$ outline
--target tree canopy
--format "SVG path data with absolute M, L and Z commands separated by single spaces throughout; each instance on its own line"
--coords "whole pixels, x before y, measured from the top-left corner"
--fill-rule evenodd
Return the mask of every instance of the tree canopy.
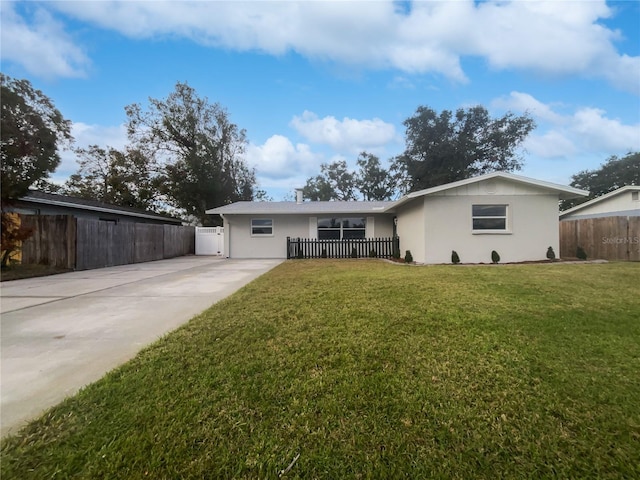
M 14 79 L 0 73 L 1 94 L 1 180 L 2 202 L 23 196 L 34 183 L 45 178 L 56 169 L 60 162 L 59 149 L 71 144 L 71 122 L 64 119 L 51 100 L 39 90 L 33 88 L 29 81 Z
M 562 211 L 627 185 L 640 185 L 640 152 L 631 152 L 621 158 L 614 155 L 608 158 L 598 169 L 581 171 L 572 176 L 571 186 L 589 191 L 589 196 L 577 199 L 566 200 L 561 204 Z
M 364 200 L 368 201 L 375 200 L 391 200 L 396 192 L 396 184 L 394 176 L 389 170 L 383 168 L 378 157 L 372 154 L 363 151 L 356 160 L 359 168 L 355 176 L 356 187 L 360 192 Z
M 303 188 L 303 195 L 306 199 L 314 201 L 347 200 L 390 200 L 395 193 L 395 182 L 390 172 L 382 167 L 378 157 L 366 152 L 362 152 L 357 159 L 358 171 L 349 170 L 346 160 L 338 160 L 331 163 L 321 165 L 321 173 L 314 177 L 309 178 Z
M 79 166 L 79 170 L 68 179 L 64 187 L 65 193 L 83 198 L 92 198 L 111 204 L 147 210 L 157 211 L 162 210 L 160 188 L 162 183 L 161 176 L 154 161 L 147 158 L 140 150 L 129 148 L 122 151 L 109 147 L 103 148 L 96 145 L 92 145 L 87 148 L 76 150 Z
M 217 103 L 210 103 L 207 98 L 200 98 L 192 87 L 185 83 L 178 82 L 174 91 L 164 100 L 150 98 L 146 111 L 137 103 L 124 108 L 128 117 L 128 133 L 133 146 L 149 158 L 155 158 L 163 168 L 163 192 L 170 204 L 205 224 L 214 220 L 205 215 L 206 209 L 242 200 L 252 200 L 256 183 L 254 170 L 247 165 L 243 157 L 246 144 L 246 133 L 230 122 L 228 112 Z
M 454 113 L 448 110 L 438 113 L 429 107 L 419 106 L 414 115 L 403 122 L 406 128 L 406 150 L 394 160 L 393 168 L 406 178 L 397 180 L 407 185 L 409 191 L 414 191 L 464 179 L 477 175 L 497 171 L 513 171 L 521 168 L 522 160 L 518 153 L 518 148 L 526 137 L 535 127 L 535 121 L 527 114 L 517 116 L 510 112 L 499 118 L 491 118 L 485 107 L 477 106 L 458 110 Z

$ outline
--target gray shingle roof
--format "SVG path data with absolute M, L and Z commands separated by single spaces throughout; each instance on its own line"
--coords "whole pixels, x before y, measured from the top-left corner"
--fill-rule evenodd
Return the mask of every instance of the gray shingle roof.
M 326 201 L 314 202 L 308 201 L 300 203 L 294 202 L 255 202 L 244 201 L 207 210 L 206 214 L 318 214 L 332 214 L 336 213 L 345 214 L 366 214 L 383 213 L 388 208 L 392 206 L 395 202 L 387 201 Z
M 161 215 L 153 212 L 127 207 L 117 206 L 94 200 L 57 194 L 47 193 L 35 190 L 30 190 L 27 195 L 20 198 L 20 201 L 39 204 L 53 205 L 99 212 L 105 212 L 132 217 L 147 218 L 180 225 L 183 221 L 177 218 Z

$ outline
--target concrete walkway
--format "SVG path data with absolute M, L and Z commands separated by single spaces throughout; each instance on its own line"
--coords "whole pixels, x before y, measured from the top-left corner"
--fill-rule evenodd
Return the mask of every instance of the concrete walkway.
M 139 350 L 184 323 L 197 314 L 279 264 L 282 260 L 232 260 L 215 257 L 192 256 L 152 262 L 62 274 L 0 283 L 1 311 L 1 433 L 2 437 L 15 432 L 28 421 L 86 385 L 101 378 L 106 372 L 134 357 Z

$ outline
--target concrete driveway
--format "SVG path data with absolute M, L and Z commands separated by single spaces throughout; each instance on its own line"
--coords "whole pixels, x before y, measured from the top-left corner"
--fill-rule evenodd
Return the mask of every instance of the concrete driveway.
M 216 257 L 191 256 L 152 262 L 61 274 L 52 276 L 0 283 L 1 309 L 1 437 L 14 433 L 28 421 L 86 385 L 101 378 L 106 372 L 134 357 L 139 350 L 184 323 L 197 314 L 279 264 L 282 260 L 233 260 Z

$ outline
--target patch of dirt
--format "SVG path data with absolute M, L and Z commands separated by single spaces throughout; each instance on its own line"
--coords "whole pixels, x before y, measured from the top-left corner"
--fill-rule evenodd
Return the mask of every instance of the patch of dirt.
M 70 269 L 66 269 L 44 265 L 29 265 L 15 264 L 1 269 L 0 274 L 0 282 L 16 280 L 21 279 L 38 277 L 51 275 L 73 271 Z

